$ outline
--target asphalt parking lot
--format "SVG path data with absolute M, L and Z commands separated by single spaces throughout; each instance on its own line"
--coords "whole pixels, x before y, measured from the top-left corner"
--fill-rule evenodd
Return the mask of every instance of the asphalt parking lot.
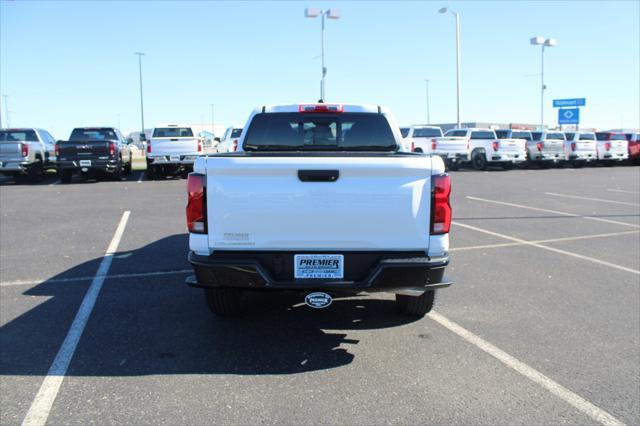
M 258 423 L 419 424 L 639 424 L 640 410 L 640 167 L 594 168 L 477 172 L 466 170 L 452 173 L 454 220 L 451 235 L 452 259 L 448 274 L 456 284 L 438 293 L 435 311 L 420 321 L 395 314 L 391 294 L 338 299 L 329 309 L 318 311 L 305 307 L 297 295 L 251 295 L 246 316 L 220 320 L 209 313 L 201 290 L 186 287 L 188 237 L 184 220 L 185 180 L 148 181 L 137 171 L 125 181 L 59 184 L 54 176 L 37 185 L 3 183 L 0 189 L 0 424 L 18 424 L 28 419 L 45 419 L 52 424 L 254 424 Z M 73 353 L 58 353 L 78 312 L 88 314 L 83 303 L 99 269 L 107 274 Z M 104 255 L 110 245 L 114 252 L 108 272 L 104 271 Z M 70 361 L 62 376 L 53 361 Z M 114 248 L 118 225 L 125 230 Z

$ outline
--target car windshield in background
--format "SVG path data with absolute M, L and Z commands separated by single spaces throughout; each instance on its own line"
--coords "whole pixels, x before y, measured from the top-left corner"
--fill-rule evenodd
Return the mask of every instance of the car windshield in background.
M 13 142 L 34 141 L 38 141 L 37 135 L 36 135 L 35 131 L 31 130 L 13 130 L 9 131 L 0 131 L 0 142 Z
M 414 137 L 421 138 L 441 137 L 442 135 L 441 130 L 439 129 L 427 128 L 414 128 L 413 138 Z
M 410 129 L 411 128 L 400 128 L 401 135 L 404 139 L 405 138 L 408 136 Z
M 471 132 L 471 139 L 496 139 L 496 135 L 491 131 L 475 131 Z
M 390 127 L 385 117 L 379 114 L 365 113 L 321 114 L 287 113 L 262 113 L 254 116 L 246 134 L 243 147 L 246 151 L 273 150 L 288 150 L 297 151 L 310 150 L 333 151 L 396 151 L 398 147 Z
M 564 134 L 560 133 L 547 133 L 546 138 L 548 140 L 564 140 Z
M 609 140 L 620 141 L 626 141 L 624 134 L 611 134 L 611 136 Z
M 501 139 L 505 139 L 508 138 L 509 132 L 510 131 L 504 130 L 497 130 L 496 133 L 497 138 Z
M 529 132 L 513 132 L 512 134 L 512 138 L 517 139 L 524 139 L 528 141 L 531 141 L 532 139 L 531 133 Z
M 191 128 L 168 127 L 166 128 L 156 128 L 154 129 L 152 137 L 156 138 L 163 137 L 171 138 L 186 137 L 193 137 L 193 133 Z
M 240 137 L 242 132 L 242 128 L 234 128 L 231 133 L 230 137 L 233 138 L 238 138 Z
M 579 136 L 579 140 L 586 140 L 595 141 L 596 139 L 594 134 L 580 134 Z
M 71 134 L 70 141 L 89 140 L 93 141 L 110 140 L 117 140 L 116 134 L 114 130 L 109 128 L 105 128 L 93 129 L 87 128 L 85 129 L 74 129 Z

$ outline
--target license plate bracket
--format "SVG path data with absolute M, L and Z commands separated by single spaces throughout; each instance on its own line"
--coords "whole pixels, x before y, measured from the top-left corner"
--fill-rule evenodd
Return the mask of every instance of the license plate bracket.
M 83 167 L 90 167 L 91 165 L 91 160 L 80 160 L 79 163 L 80 166 Z
M 180 161 L 180 156 L 178 155 L 179 156 L 173 155 L 170 156 L 170 161 Z
M 338 280 L 344 278 L 344 256 L 340 254 L 296 254 L 294 257 L 294 279 L 329 279 Z

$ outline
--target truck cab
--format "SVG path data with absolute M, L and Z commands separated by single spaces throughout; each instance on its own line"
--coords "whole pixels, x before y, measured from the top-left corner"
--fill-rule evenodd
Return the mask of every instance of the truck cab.
M 400 146 L 402 139 L 394 117 L 388 109 L 380 106 L 333 104 L 297 104 L 258 107 L 251 114 L 239 139 L 237 151 L 198 158 L 188 180 L 187 226 L 189 231 L 189 260 L 196 274 L 186 280 L 188 285 L 204 288 L 209 308 L 220 316 L 240 313 L 243 294 L 248 291 L 291 291 L 306 294 L 305 303 L 314 308 L 326 307 L 335 295 L 379 291 L 395 293 L 397 308 L 405 314 L 423 316 L 433 308 L 435 290 L 452 284 L 443 275 L 449 260 L 449 231 L 451 220 L 450 181 L 441 158 L 403 151 Z

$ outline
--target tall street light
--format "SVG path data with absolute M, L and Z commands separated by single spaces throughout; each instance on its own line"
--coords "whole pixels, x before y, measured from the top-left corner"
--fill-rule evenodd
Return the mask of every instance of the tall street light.
M 329 19 L 338 19 L 341 17 L 339 9 L 328 9 L 324 10 L 315 8 L 305 8 L 305 18 L 315 18 L 321 15 L 321 66 L 322 68 L 320 94 L 320 101 L 324 103 L 325 95 L 325 78 L 327 70 L 325 66 L 324 49 L 324 41 L 325 21 L 325 17 Z
M 537 36 L 530 39 L 530 45 L 542 45 L 541 54 L 541 96 L 540 129 L 541 131 L 544 130 L 544 93 L 546 89 L 544 82 L 544 55 L 545 47 L 553 47 L 557 45 L 557 40 L 552 38 L 546 38 L 541 36 Z
M 430 115 L 429 96 L 429 79 L 425 79 L 426 87 L 426 97 L 427 117 L 427 125 L 430 125 Z
M 144 118 L 143 97 L 142 71 L 141 59 L 145 54 L 141 52 L 134 52 L 134 55 L 137 55 L 139 60 L 139 75 L 140 91 L 140 95 L 141 117 L 141 135 L 145 134 Z
M 461 99 L 460 76 L 460 54 L 459 31 L 459 14 L 447 7 L 442 7 L 444 8 L 439 9 L 439 13 L 444 14 L 448 12 L 452 13 L 455 17 L 456 27 L 456 71 L 457 93 L 457 124 L 458 128 L 461 127 L 460 110 Z

